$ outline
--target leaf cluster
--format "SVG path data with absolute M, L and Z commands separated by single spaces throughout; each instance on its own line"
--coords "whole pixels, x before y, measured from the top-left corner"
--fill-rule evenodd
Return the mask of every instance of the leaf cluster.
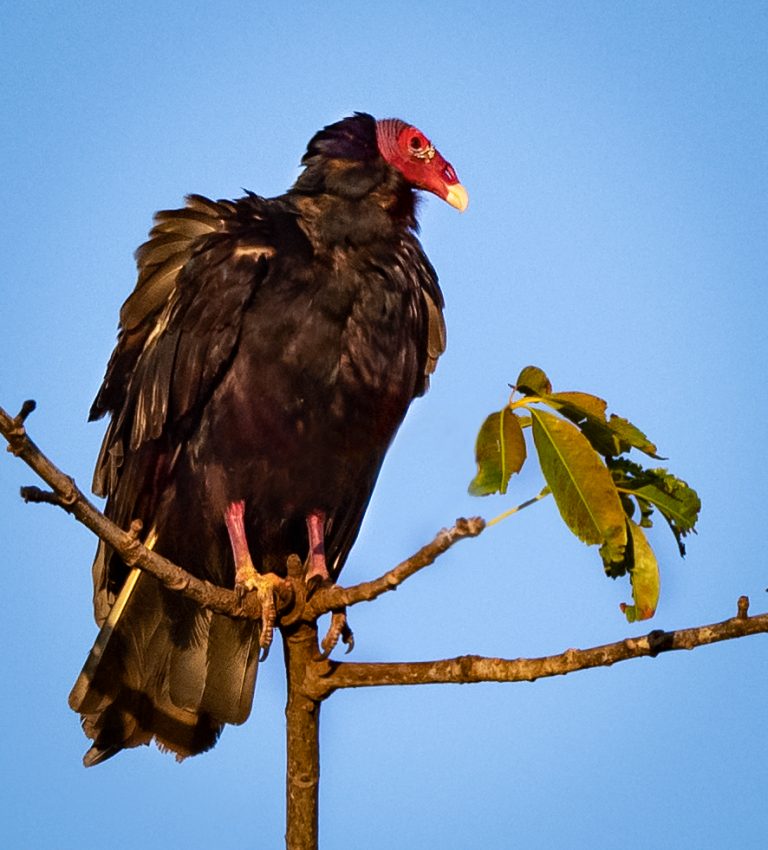
M 521 370 L 507 406 L 487 416 L 477 436 L 475 452 L 478 471 L 468 489 L 473 495 L 506 494 L 511 477 L 520 471 L 529 455 L 523 429 L 531 429 L 533 445 L 547 486 L 567 527 L 584 543 L 598 546 L 606 574 L 613 578 L 630 574 L 634 605 L 621 604 L 628 621 L 651 618 L 656 610 L 660 585 L 658 562 L 643 530 L 652 527 L 654 513 L 658 511 L 672 530 L 682 556 L 685 552 L 683 538 L 694 530 L 701 504 L 695 490 L 664 468 L 647 468 L 625 456 L 633 449 L 660 461 L 656 446 L 643 431 L 625 418 L 607 413 L 608 403 L 598 396 L 578 391 L 554 392 L 546 374 L 539 367 L 529 366 Z

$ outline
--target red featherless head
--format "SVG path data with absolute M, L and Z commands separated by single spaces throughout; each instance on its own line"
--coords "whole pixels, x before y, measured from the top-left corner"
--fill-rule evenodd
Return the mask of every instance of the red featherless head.
M 432 192 L 463 213 L 468 203 L 468 194 L 459 181 L 453 166 L 447 162 L 426 136 L 420 130 L 398 119 L 384 119 L 376 122 L 376 131 L 377 143 L 381 156 L 393 167 L 399 171 L 407 181 L 415 187 Z

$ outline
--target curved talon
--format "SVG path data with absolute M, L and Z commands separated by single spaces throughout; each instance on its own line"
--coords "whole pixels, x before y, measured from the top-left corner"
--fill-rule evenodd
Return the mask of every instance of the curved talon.
M 345 615 L 345 620 L 341 636 L 342 641 L 346 647 L 345 654 L 348 654 L 353 651 L 355 643 L 353 632 L 349 626 Z
M 321 643 L 322 652 L 321 656 L 323 659 L 327 658 L 339 642 L 339 638 L 347 646 L 346 655 L 354 648 L 354 637 L 351 629 L 347 621 L 346 608 L 332 612 L 330 627 Z
M 274 573 L 261 574 L 254 569 L 238 571 L 236 578 L 235 592 L 241 598 L 248 592 L 255 591 L 261 607 L 261 625 L 259 643 L 261 650 L 260 661 L 266 661 L 273 638 L 276 619 L 276 610 L 275 599 L 283 580 Z
M 267 660 L 269 653 L 271 645 L 272 635 L 272 630 L 270 627 L 269 632 L 269 645 L 262 647 L 261 638 L 260 636 L 260 646 L 261 650 L 259 654 L 259 662 L 261 663 Z M 266 634 L 266 631 L 262 631 L 260 635 Z
M 257 590 L 258 597 L 262 607 L 261 627 L 259 637 L 259 645 L 261 649 L 260 660 L 265 661 L 269 653 L 273 637 L 276 614 L 274 599 L 275 589 L 269 581 L 262 582 Z

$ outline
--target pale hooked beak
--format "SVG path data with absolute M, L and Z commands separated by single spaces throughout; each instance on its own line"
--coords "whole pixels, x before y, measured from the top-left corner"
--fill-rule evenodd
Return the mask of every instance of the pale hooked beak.
M 447 186 L 447 193 L 445 197 L 446 202 L 461 212 L 465 211 L 468 205 L 469 200 L 467 191 L 460 182 Z

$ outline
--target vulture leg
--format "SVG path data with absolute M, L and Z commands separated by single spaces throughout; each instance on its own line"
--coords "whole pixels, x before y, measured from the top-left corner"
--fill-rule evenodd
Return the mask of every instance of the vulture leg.
M 306 578 L 307 583 L 311 583 L 316 576 L 322 581 L 330 582 L 330 577 L 327 567 L 325 555 L 324 529 L 326 516 L 324 511 L 312 511 L 306 518 L 309 542 L 309 563 Z
M 263 652 L 260 661 L 266 658 L 272 641 L 276 616 L 275 595 L 283 580 L 273 573 L 262 574 L 257 571 L 252 561 L 247 542 L 244 523 L 245 504 L 242 500 L 231 503 L 225 512 L 225 520 L 231 544 L 235 565 L 235 592 L 240 595 L 253 590 L 257 592 L 262 611 L 261 630 L 259 644 Z
M 324 528 L 326 517 L 324 511 L 312 511 L 306 518 L 309 542 L 308 568 L 306 575 L 306 582 L 311 585 L 316 581 L 323 582 L 332 582 L 327 566 L 325 555 Z M 347 647 L 347 652 L 351 651 L 354 645 L 354 637 L 347 621 L 346 608 L 332 612 L 331 624 L 321 643 L 323 657 L 327 657 L 336 646 L 340 638 Z

